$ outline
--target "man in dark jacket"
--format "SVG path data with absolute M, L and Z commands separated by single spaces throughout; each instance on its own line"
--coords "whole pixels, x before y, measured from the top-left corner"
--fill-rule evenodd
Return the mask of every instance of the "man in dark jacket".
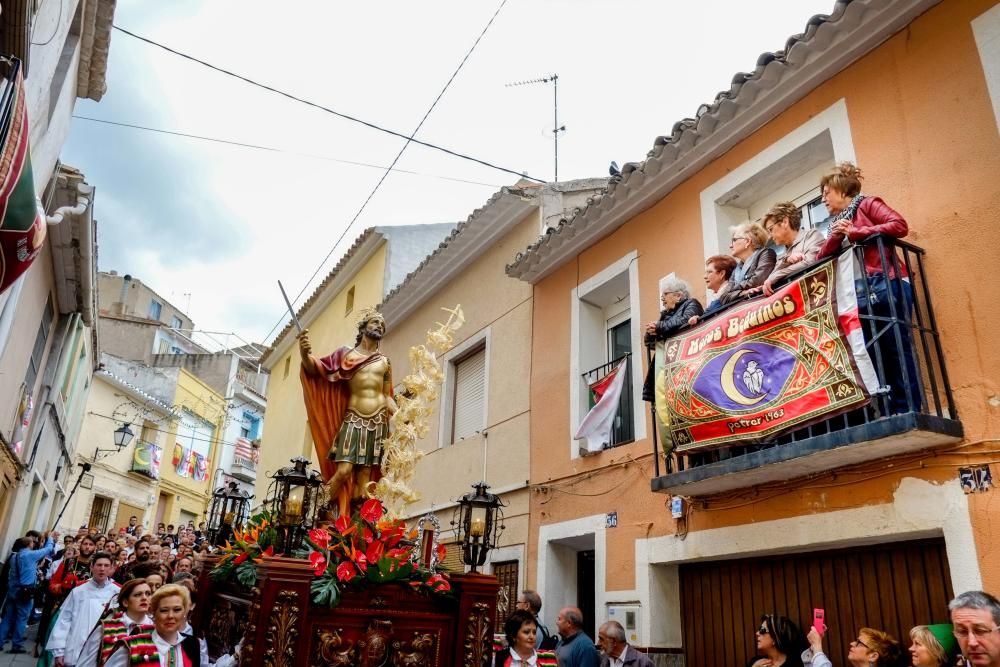
M 598 643 L 603 654 L 600 667 L 653 667 L 653 663 L 647 655 L 639 652 L 633 647 L 628 645 L 624 628 L 617 621 L 611 620 L 601 626 L 598 633 Z
M 702 316 L 704 310 L 700 302 L 690 296 L 690 288 L 686 281 L 672 277 L 664 282 L 661 297 L 662 310 L 658 321 L 647 323 L 645 331 L 645 343 L 648 348 L 653 349 L 657 341 L 665 340 L 685 326 L 692 317 Z M 654 367 L 651 362 L 647 373 L 643 388 L 643 401 L 651 402 L 655 401 L 654 384 Z

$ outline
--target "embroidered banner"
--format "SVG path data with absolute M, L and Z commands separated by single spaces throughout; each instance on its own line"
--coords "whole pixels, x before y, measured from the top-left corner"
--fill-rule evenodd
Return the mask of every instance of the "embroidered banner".
M 656 411 L 664 443 L 673 443 L 678 452 L 691 452 L 725 446 L 761 442 L 866 404 L 879 383 L 865 347 L 855 292 L 855 259 L 848 251 L 835 260 L 819 265 L 768 297 L 761 297 L 723 312 L 692 329 L 659 343 L 656 354 Z

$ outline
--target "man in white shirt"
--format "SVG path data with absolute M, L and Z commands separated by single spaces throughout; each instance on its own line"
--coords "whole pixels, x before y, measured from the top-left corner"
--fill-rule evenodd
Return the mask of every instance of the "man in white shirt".
M 602 650 L 601 667 L 653 667 L 652 661 L 646 656 L 627 644 L 625 631 L 621 624 L 613 620 L 607 622 L 600 626 L 598 634 L 598 644 Z
M 46 647 L 53 655 L 56 667 L 71 667 L 76 664 L 85 641 L 108 603 L 116 597 L 120 587 L 109 578 L 113 568 L 113 558 L 103 551 L 94 555 L 91 564 L 91 579 L 72 590 L 61 607 L 58 620 L 53 629 Z

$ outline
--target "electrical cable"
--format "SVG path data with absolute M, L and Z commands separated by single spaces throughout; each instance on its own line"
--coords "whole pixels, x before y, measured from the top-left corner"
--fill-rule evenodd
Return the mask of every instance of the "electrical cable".
M 327 254 L 296 296 L 290 301 L 293 308 L 322 270 L 339 245 L 367 207 L 403 154 L 410 143 L 422 143 L 414 138 L 445 93 L 460 72 L 499 14 L 506 4 L 508 0 L 501 0 L 496 10 L 468 50 L 459 64 L 429 107 L 415 128 L 410 134 L 389 166 L 364 201 L 361 206 L 333 244 Z M 272 335 L 285 320 L 284 313 L 264 337 L 265 342 Z
M 52 42 L 58 33 L 61 22 L 63 10 L 63 0 L 58 0 L 59 11 L 52 34 L 45 42 L 36 42 L 32 41 L 34 37 L 34 32 L 37 27 L 37 24 L 32 27 L 31 34 L 29 38 L 30 45 L 35 46 L 45 46 Z
M 375 169 L 387 169 L 386 165 L 379 165 L 308 153 L 287 150 L 279 148 L 181 132 L 122 122 L 77 115 L 73 115 L 72 118 L 96 123 L 157 133 L 245 148 L 292 155 L 296 155 L 310 158 Z M 440 179 L 495 188 L 500 188 L 500 185 L 446 176 L 396 168 L 392 168 L 395 172 Z
M 392 130 L 349 114 L 344 113 L 300 97 L 217 66 L 130 31 L 117 25 L 112 25 L 114 29 L 134 38 L 211 69 L 249 84 L 336 116 L 396 137 L 409 140 L 413 143 L 497 170 L 522 178 L 544 184 L 544 180 L 533 177 L 521 171 L 506 168 L 472 156 L 444 147 L 410 137 L 403 133 Z

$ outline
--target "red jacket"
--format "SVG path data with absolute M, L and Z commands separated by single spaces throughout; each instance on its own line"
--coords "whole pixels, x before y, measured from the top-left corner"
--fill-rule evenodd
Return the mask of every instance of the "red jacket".
M 858 243 L 878 233 L 897 238 L 904 238 L 908 232 L 907 222 L 901 215 L 890 207 L 880 197 L 866 197 L 857 208 L 856 214 L 852 222 L 853 228 L 847 240 L 853 243 Z M 883 263 L 879 256 L 877 244 L 873 244 L 864 249 L 864 261 L 866 274 L 871 275 L 883 273 Z M 838 254 L 845 238 L 845 234 L 831 233 L 822 248 L 817 259 L 821 259 L 828 256 Z M 886 247 L 885 258 L 885 265 L 888 269 L 890 279 L 895 278 L 891 251 Z M 903 278 L 908 275 L 905 265 L 900 260 L 899 264 Z

